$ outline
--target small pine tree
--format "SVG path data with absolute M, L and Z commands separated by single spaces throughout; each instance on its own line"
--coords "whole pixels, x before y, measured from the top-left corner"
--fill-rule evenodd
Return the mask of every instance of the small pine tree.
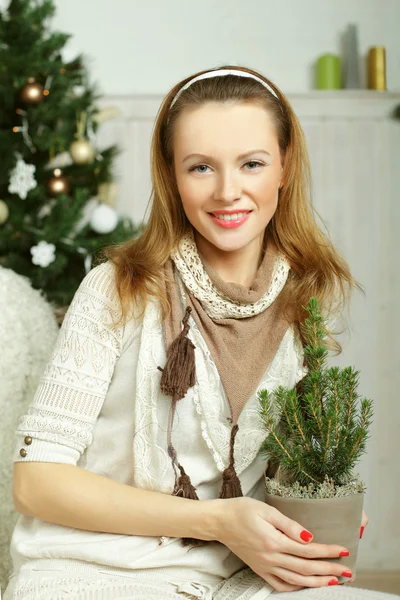
M 119 149 L 114 145 L 101 151 L 96 149 L 93 136 L 99 127 L 97 100 L 101 97 L 91 83 L 81 55 L 69 62 L 62 59 L 62 50 L 71 34 L 50 31 L 49 21 L 55 12 L 54 2 L 50 0 L 12 0 L 6 10 L 0 14 L 0 264 L 28 277 L 33 287 L 42 290 L 46 298 L 57 307 L 68 305 L 97 252 L 106 246 L 128 240 L 138 232 L 129 218 L 119 218 L 111 207 L 101 205 L 102 222 L 100 226 L 87 223 L 90 208 L 102 189 L 113 180 L 112 166 Z M 87 154 L 86 163 L 71 154 L 72 144 L 78 141 Z M 63 156 L 68 159 L 61 166 L 61 173 L 55 173 L 55 161 Z
M 302 486 L 314 491 L 324 485 L 333 487 L 347 484 L 352 474 L 352 470 L 365 448 L 372 416 L 372 400 L 361 399 L 357 392 L 360 373 L 352 368 L 327 367 L 328 350 L 324 343 L 326 332 L 326 324 L 320 312 L 320 307 L 316 297 L 312 297 L 306 307 L 308 317 L 302 327 L 307 344 L 304 348 L 305 364 L 308 372 L 296 388 L 290 390 L 280 385 L 275 391 L 261 390 L 258 394 L 260 415 L 266 430 L 269 434 L 262 446 L 262 452 L 276 465 L 280 465 L 287 484 L 295 485 L 297 490 Z

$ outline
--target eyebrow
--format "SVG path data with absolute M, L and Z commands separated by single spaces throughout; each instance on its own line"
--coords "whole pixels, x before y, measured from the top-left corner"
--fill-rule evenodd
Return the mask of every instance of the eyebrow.
M 254 149 L 242 154 L 237 157 L 239 160 L 244 158 L 255 153 L 263 153 L 269 155 L 267 156 L 271 156 L 271 154 L 265 150 L 261 149 Z M 199 154 L 201 153 L 193 153 L 188 155 L 183 159 L 182 163 L 193 157 L 200 157 L 206 159 L 212 159 L 212 157 L 207 155 Z

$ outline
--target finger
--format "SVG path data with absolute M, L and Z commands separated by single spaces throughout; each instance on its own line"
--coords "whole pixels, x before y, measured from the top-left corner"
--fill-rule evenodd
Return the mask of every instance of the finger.
M 305 587 L 322 587 L 334 585 L 338 585 L 338 579 L 332 575 L 322 576 L 305 576 L 295 572 L 281 568 L 282 567 L 277 567 L 273 569 L 273 575 L 279 577 L 288 583 L 292 585 L 297 585 Z
M 299 543 L 290 539 L 280 532 L 276 532 L 278 539 L 280 551 L 285 553 L 303 558 L 313 559 L 318 558 L 339 558 L 342 556 L 349 556 L 349 550 L 343 546 L 335 545 L 329 545 L 316 543 L 304 544 Z
M 362 516 L 362 522 L 361 524 L 364 528 L 369 523 L 369 519 L 365 512 L 366 511 L 363 511 Z
M 297 591 L 304 588 L 300 586 L 291 585 L 286 582 L 280 578 L 270 573 L 267 575 L 269 576 L 264 578 L 267 583 L 273 587 L 276 591 L 281 592 L 286 592 Z
M 290 538 L 299 542 L 305 544 L 311 541 L 314 535 L 295 521 L 287 517 L 282 513 L 273 507 L 268 505 L 268 520 L 274 527 L 285 534 Z
M 365 512 L 363 510 L 362 517 L 362 523 L 360 529 L 360 540 L 363 536 L 364 530 L 369 521 L 369 520 Z
M 318 575 L 323 576 L 347 577 L 350 579 L 353 575 L 351 569 L 339 563 L 331 563 L 326 561 L 308 560 L 299 558 L 285 554 L 279 554 L 279 567 L 306 576 Z

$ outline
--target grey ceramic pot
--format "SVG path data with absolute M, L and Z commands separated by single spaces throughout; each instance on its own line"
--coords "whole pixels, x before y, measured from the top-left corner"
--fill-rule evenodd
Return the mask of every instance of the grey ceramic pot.
M 286 498 L 266 493 L 266 503 L 274 507 L 286 516 L 295 521 L 313 534 L 313 539 L 311 543 L 332 544 L 342 545 L 349 550 L 349 556 L 345 557 L 315 559 L 343 564 L 344 570 L 349 567 L 354 577 L 356 573 L 356 566 L 364 497 L 363 493 L 354 494 L 350 496 L 322 499 Z M 338 577 L 339 583 L 347 583 L 350 578 Z

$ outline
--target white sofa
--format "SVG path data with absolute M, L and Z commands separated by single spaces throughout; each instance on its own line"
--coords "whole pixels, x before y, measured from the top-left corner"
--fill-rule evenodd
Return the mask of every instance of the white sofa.
M 0 365 L 0 452 L 1 456 L 0 471 L 0 588 L 3 592 L 12 569 L 12 562 L 9 550 L 13 529 L 19 516 L 14 507 L 12 495 L 12 475 L 13 471 L 12 458 L 15 445 L 14 433 L 20 416 L 24 413 L 33 397 L 46 364 L 50 358 L 59 330 L 56 318 L 50 305 L 39 292 L 31 287 L 29 279 L 0 266 L 0 338 L 1 342 Z

